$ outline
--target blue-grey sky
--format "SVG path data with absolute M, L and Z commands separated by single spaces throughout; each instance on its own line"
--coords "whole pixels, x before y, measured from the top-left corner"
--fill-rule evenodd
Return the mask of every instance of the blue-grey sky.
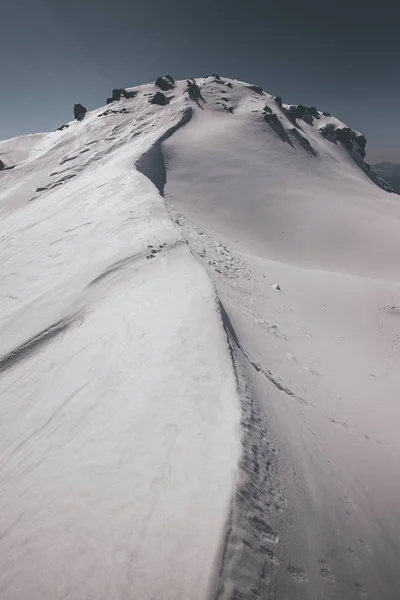
M 400 5 L 394 0 L 373 2 L 354 0 L 214 0 L 0 0 L 0 84 L 2 89 L 0 117 L 0 139 L 31 132 L 50 130 L 72 118 L 72 105 L 78 101 L 90 109 L 103 105 L 113 87 L 127 87 L 150 81 L 167 72 L 178 78 L 207 75 L 215 72 L 261 85 L 267 92 L 282 95 L 284 102 L 310 104 L 329 111 L 349 125 L 365 133 L 368 139 L 368 161 L 387 160 L 400 162 Z

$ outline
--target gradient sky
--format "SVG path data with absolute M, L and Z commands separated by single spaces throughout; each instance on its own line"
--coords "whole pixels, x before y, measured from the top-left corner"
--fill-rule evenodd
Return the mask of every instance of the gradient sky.
M 372 163 L 382 160 L 400 162 L 400 5 L 394 0 L 329 0 L 239 0 L 0 0 L 0 84 L 2 89 L 0 119 L 0 140 L 25 133 L 51 130 L 72 118 L 73 104 L 78 101 L 90 109 L 103 105 L 113 87 L 128 87 L 154 80 L 159 74 L 171 73 L 176 79 L 217 73 L 260 85 L 269 93 L 282 95 L 284 102 L 309 104 L 330 112 L 368 137 L 367 160 Z

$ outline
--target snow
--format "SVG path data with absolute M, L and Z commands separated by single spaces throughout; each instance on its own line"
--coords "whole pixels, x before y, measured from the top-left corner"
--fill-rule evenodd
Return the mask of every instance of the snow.
M 180 118 L 187 106 L 179 100 L 164 113 L 149 107 L 145 98 L 133 124 L 131 113 L 123 123 L 92 114 L 80 129 L 75 123 L 65 132 L 52 134 L 37 142 L 36 158 L 13 169 L 9 194 L 4 197 L 1 227 L 2 248 L 0 453 L 2 466 L 0 579 L 3 599 L 86 598 L 205 598 L 217 569 L 230 504 L 239 449 L 239 407 L 235 380 L 211 280 L 194 258 L 172 222 L 154 185 L 134 168 L 135 159 Z M 39 181 L 44 187 L 69 175 L 76 175 L 57 187 L 34 194 Z M 135 143 L 131 137 L 145 124 L 145 132 Z
M 398 197 L 381 190 L 341 145 L 325 139 L 317 130 L 326 123 L 345 126 L 332 116 L 293 125 L 269 94 L 260 94 L 236 80 L 201 78 L 199 106 L 188 99 L 183 81 L 166 94 L 171 102 L 165 107 L 148 104 L 157 89 L 153 84 L 136 87 L 138 96 L 97 109 L 62 131 L 0 142 L 0 154 L 17 166 L 0 174 L 0 235 L 2 243 L 0 318 L 0 585 L 2 600 L 181 598 L 252 598 L 348 600 L 365 596 L 390 600 L 399 598 L 400 516 L 399 368 L 400 336 Z M 274 124 L 262 119 L 265 104 L 278 116 Z
M 269 97 L 256 95 L 233 82 L 233 92 L 225 88 L 224 95 L 238 107 L 233 114 L 211 111 L 222 96 L 217 85 L 206 82 L 203 90 L 204 112 L 196 111 L 191 122 L 162 145 L 167 167 L 166 199 L 192 249 L 208 268 L 230 322 L 232 350 L 245 387 L 264 414 L 270 439 L 266 445 L 256 431 L 250 443 L 257 457 L 256 466 L 245 464 L 239 469 L 246 482 L 238 491 L 237 512 L 228 543 L 231 549 L 220 582 L 220 598 L 246 597 L 350 599 L 365 595 L 393 600 L 399 597 L 400 518 L 399 375 L 400 304 L 398 227 L 400 210 L 396 197 L 378 188 L 340 145 L 329 142 L 318 133 L 323 118 L 309 125 L 299 120 L 301 132 L 315 151 L 315 155 L 293 137 L 293 126 Z M 280 137 L 262 118 L 260 111 L 266 103 L 278 114 L 283 126 Z M 263 462 L 272 462 L 267 490 L 259 484 L 257 472 Z M 250 526 L 251 517 L 258 525 Z

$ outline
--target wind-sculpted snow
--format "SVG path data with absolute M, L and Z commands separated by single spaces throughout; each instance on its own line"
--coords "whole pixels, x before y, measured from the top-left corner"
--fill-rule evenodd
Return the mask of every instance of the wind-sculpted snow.
M 364 160 L 365 138 L 330 115 L 313 107 L 288 105 L 255 85 L 216 76 L 176 82 L 169 76 L 158 78 L 155 84 L 115 89 L 107 105 L 48 133 L 0 142 L 0 227 L 2 271 L 0 305 L 0 595 L 2 600 L 57 600 L 63 598 L 94 600 L 163 599 L 268 599 L 351 600 L 362 597 L 396 600 L 399 596 L 398 566 L 400 555 L 400 448 L 397 434 L 399 374 L 399 207 L 394 196 L 374 185 Z M 151 102 L 162 89 L 162 104 Z

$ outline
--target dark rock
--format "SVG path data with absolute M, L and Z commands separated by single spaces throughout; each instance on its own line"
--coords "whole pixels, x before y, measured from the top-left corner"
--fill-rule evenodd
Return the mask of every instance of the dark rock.
M 312 115 L 315 119 L 320 119 L 320 116 L 318 111 L 316 107 L 312 106 L 308 108 L 308 113 Z
M 313 124 L 313 118 L 320 118 L 317 109 L 314 107 L 308 107 L 304 105 L 298 104 L 300 105 L 290 105 L 287 109 L 283 109 L 287 117 L 296 125 L 296 119 L 301 119 L 311 125 Z
M 121 98 L 122 93 L 123 95 L 124 89 L 118 88 L 117 88 L 112 90 L 112 100 L 115 101 L 119 101 Z
M 353 150 L 354 146 L 355 137 L 355 132 L 347 127 L 342 128 L 338 128 L 335 130 L 335 134 L 338 141 L 350 151 Z
M 214 82 L 218 84 L 224 84 L 224 82 L 218 74 L 214 74 L 212 75 L 214 78 Z
M 169 99 L 161 92 L 157 92 L 152 98 L 150 101 L 151 104 L 156 104 L 162 106 L 164 106 L 168 104 L 169 103 Z
M 367 142 L 366 137 L 362 134 L 356 134 L 356 140 L 359 145 L 362 149 L 365 149 Z
M 63 124 L 63 125 L 57 128 L 56 131 L 62 131 L 67 128 L 69 128 L 69 124 Z
M 291 109 L 296 119 L 297 118 L 302 119 L 304 115 L 308 112 L 308 107 L 300 104 L 296 106 L 292 106 Z
M 271 113 L 273 112 L 271 108 L 267 105 L 266 104 L 262 112 L 263 113 Z
M 281 107 L 282 107 L 282 98 L 280 96 L 276 96 L 272 99 Z
M 155 81 L 155 85 L 161 89 L 161 90 L 166 91 L 173 89 L 175 87 L 175 83 L 170 80 L 169 77 L 160 77 Z
M 233 86 L 231 82 L 227 82 L 226 84 L 228 86 L 226 87 L 233 88 Z
M 226 110 L 232 114 L 233 114 L 234 110 L 235 109 L 231 106 L 232 107 L 225 107 Z
M 354 149 L 359 153 L 362 159 L 364 159 L 366 154 L 365 150 L 367 142 L 366 138 L 364 135 L 357 132 L 348 127 L 339 127 L 335 128 L 334 124 L 329 124 L 319 129 L 319 133 L 329 140 L 334 142 L 338 141 L 350 152 Z
M 199 102 L 202 99 L 204 103 L 204 99 L 202 96 L 201 91 L 199 87 L 196 83 L 195 79 L 191 79 L 193 80 L 187 80 L 187 91 L 190 99 L 197 103 L 200 107 L 201 106 Z
M 136 91 L 128 91 L 124 89 L 122 92 L 123 95 L 125 99 L 132 99 L 136 97 L 137 93 Z
M 331 114 L 329 112 L 325 111 L 322 112 L 323 116 L 327 117 L 331 117 Z
M 250 89 L 255 92 L 261 95 L 263 94 L 263 90 L 260 86 L 252 85 L 248 85 L 247 88 Z
M 321 135 L 322 135 L 327 139 L 332 142 L 337 143 L 337 141 L 334 124 L 328 124 L 323 127 L 322 127 L 318 130 Z
M 271 124 L 280 125 L 280 121 L 278 116 L 274 112 L 273 114 L 271 110 L 271 113 L 268 113 L 264 114 L 264 119 L 267 123 Z
M 128 109 L 124 107 L 120 109 L 109 109 L 98 115 L 98 117 L 100 117 L 107 116 L 111 114 L 122 114 L 129 113 Z
M 1 159 L 0 161 L 0 171 L 5 169 L 5 165 L 3 161 Z
M 311 145 L 311 144 L 308 139 L 303 136 L 296 128 L 293 128 L 290 133 L 299 143 L 304 150 L 309 154 L 317 157 L 317 153 Z
M 125 99 L 130 99 L 134 98 L 137 94 L 137 92 L 135 91 L 127 91 L 126 89 L 122 88 L 116 88 L 112 90 L 112 98 L 108 98 L 107 100 L 107 104 L 109 104 L 113 102 L 121 100 L 122 95 Z
M 365 150 L 367 141 L 365 136 L 362 134 L 356 134 L 355 139 L 355 140 L 359 147 L 357 149 L 362 158 L 363 159 L 364 159 L 366 155 L 366 151 Z
M 85 116 L 86 112 L 87 114 L 87 109 L 79 103 L 74 105 L 74 118 L 79 121 L 82 121 Z
M 170 75 L 168 74 L 164 77 L 167 79 L 174 85 L 175 85 L 175 81 L 173 77 Z

